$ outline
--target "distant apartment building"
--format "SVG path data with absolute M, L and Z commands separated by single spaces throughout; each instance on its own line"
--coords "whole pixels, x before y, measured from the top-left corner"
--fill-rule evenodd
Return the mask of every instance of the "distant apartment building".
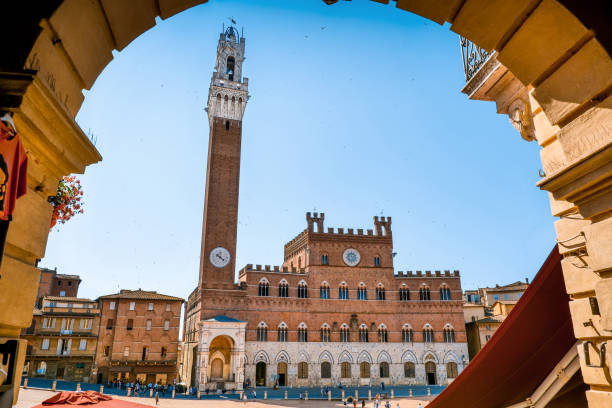
M 94 368 L 97 337 L 100 318 L 100 313 L 97 302 L 92 300 L 66 296 L 45 296 L 41 299 L 40 308 L 34 309 L 32 325 L 22 332 L 22 337 L 28 340 L 25 369 L 29 377 L 40 377 L 82 382 L 90 382 Z M 78 287 L 79 278 L 75 286 Z
M 40 272 L 40 279 L 36 305 L 40 308 L 40 302 L 44 296 L 69 297 L 77 297 L 79 286 L 81 281 L 80 276 L 76 275 L 57 274 L 57 268 L 52 269 L 46 268 L 39 268 Z
M 114 380 L 131 381 L 139 380 L 148 383 L 172 383 L 177 377 L 178 368 L 177 366 L 180 318 L 183 299 L 140 289 L 138 290 L 122 290 L 118 293 L 99 297 L 98 300 L 101 311 L 101 323 L 96 357 L 97 371 L 96 382 L 101 383 Z
M 482 349 L 505 319 L 521 297 L 524 292 L 529 286 L 528 279 L 524 282 L 519 281 L 507 285 L 481 288 L 474 290 L 468 290 L 464 291 L 464 303 L 463 308 L 470 360 Z

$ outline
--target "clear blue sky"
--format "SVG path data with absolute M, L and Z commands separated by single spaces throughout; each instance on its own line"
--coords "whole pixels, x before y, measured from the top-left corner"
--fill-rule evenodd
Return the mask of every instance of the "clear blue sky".
M 46 255 L 41 265 L 83 278 L 79 295 L 93 298 L 125 288 L 154 290 L 184 298 L 197 285 L 209 123 L 204 110 L 221 25 L 232 15 L 245 30 L 247 58 L 242 71 L 249 79 L 251 97 L 244 116 L 240 190 L 237 269 L 248 263 L 281 265 L 284 244 L 305 228 L 305 211 L 325 211 L 327 226 L 371 229 L 373 215 L 392 215 L 396 270 L 461 269 L 463 289 L 533 278 L 555 241 L 547 194 L 536 188 L 540 163 L 537 144 L 524 142 L 504 115 L 495 114 L 495 103 L 468 100 L 460 91 L 464 83 L 458 37 L 447 28 L 386 5 L 364 0 L 339 3 L 330 7 L 317 0 L 223 0 L 198 6 L 162 22 L 135 40 L 108 65 L 87 95 L 77 120 L 83 129 L 94 133 L 104 161 L 89 167 L 81 178 L 85 193 L 85 212 L 51 232 Z

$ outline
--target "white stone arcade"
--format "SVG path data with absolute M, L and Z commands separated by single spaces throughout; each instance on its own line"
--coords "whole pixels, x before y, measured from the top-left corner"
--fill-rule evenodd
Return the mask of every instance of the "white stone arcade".
M 220 315 L 200 322 L 200 329 L 198 349 L 197 370 L 198 387 L 200 391 L 222 389 L 242 390 L 244 378 L 245 344 L 246 322 Z

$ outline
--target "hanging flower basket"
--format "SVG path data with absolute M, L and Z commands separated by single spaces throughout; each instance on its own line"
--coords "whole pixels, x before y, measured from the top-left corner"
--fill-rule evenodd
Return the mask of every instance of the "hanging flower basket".
M 81 202 L 83 194 L 82 187 L 79 180 L 74 176 L 65 176 L 59 181 L 57 195 L 49 197 L 49 201 L 53 206 L 53 212 L 50 227 L 51 230 L 57 223 L 63 224 L 75 215 L 83 212 L 83 203 Z

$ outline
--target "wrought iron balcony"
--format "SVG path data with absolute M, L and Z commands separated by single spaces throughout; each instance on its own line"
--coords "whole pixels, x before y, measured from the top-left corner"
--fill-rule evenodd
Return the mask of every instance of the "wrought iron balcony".
M 466 82 L 468 82 L 486 61 L 492 53 L 485 50 L 464 37 L 460 36 L 460 44 Z

